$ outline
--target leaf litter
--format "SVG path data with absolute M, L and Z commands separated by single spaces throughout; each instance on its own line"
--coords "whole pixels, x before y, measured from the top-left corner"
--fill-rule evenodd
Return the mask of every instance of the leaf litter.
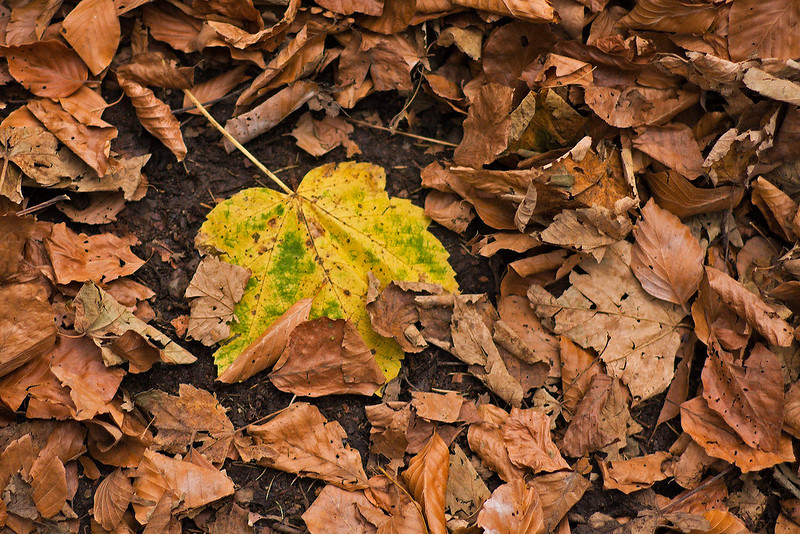
M 666 0 L 619 2 L 508 2 L 292 1 L 287 4 L 80 1 L 13 3 L 0 9 L 0 82 L 25 96 L 19 103 L 2 96 L 0 203 L 0 395 L 4 425 L 0 467 L 4 526 L 15 532 L 80 529 L 75 495 L 84 474 L 92 483 L 92 528 L 104 531 L 177 531 L 190 520 L 203 531 L 250 528 L 260 520 L 229 500 L 237 489 L 224 468 L 234 462 L 253 463 L 326 482 L 302 517 L 309 531 L 396 532 L 568 532 L 617 526 L 641 533 L 663 528 L 686 532 L 790 531 L 800 518 L 790 497 L 800 494 L 792 442 L 798 435 L 797 345 L 798 133 L 797 6 L 789 0 L 682 5 Z M 187 322 L 189 336 L 217 349 L 220 383 L 242 382 L 268 369 L 272 385 L 301 397 L 380 392 L 383 401 L 366 407 L 372 441 L 368 458 L 347 444 L 345 428 L 303 401 L 237 429 L 212 393 L 182 383 L 177 396 L 155 389 L 132 397 L 121 385 L 126 374 L 146 373 L 156 364 L 191 364 L 197 358 L 162 331 L 149 301 L 160 297 L 132 278 L 147 260 L 134 255 L 135 236 L 96 232 L 88 234 L 29 216 L 32 189 L 70 192 L 60 210 L 76 223 L 105 224 L 147 193 L 146 154 L 102 117 L 117 95 L 127 99 L 141 125 L 180 161 L 191 158 L 170 90 L 186 90 L 183 108 L 239 96 L 224 139 L 228 151 L 294 119 L 297 146 L 317 158 L 343 144 L 349 158 L 361 149 L 351 139 L 357 125 L 415 137 L 438 156 L 421 172 L 427 216 L 469 240 L 476 254 L 496 260 L 498 295 L 460 294 L 444 248 L 429 232 L 422 209 L 384 194 L 384 171 L 370 164 L 343 163 L 314 169 L 295 190 L 249 189 L 215 204 L 195 243 L 208 255 L 186 292 L 193 311 Z M 418 391 L 403 373 L 402 357 L 441 349 L 454 357 L 453 391 Z M 581 515 L 602 481 L 604 490 L 631 492 L 639 513 Z M 370 94 L 395 90 L 408 101 L 387 127 L 361 119 Z M 411 134 L 435 108 L 463 129 L 460 143 Z M 653 406 L 667 443 L 638 421 Z M 779 516 L 754 504 L 776 498 L 782 496 Z M 473 488 L 454 497 L 452 476 Z M 423 130 L 444 137 L 446 123 Z

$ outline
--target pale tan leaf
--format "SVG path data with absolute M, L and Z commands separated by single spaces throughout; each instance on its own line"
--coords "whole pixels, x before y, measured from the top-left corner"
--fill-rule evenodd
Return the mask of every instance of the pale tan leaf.
M 111 166 L 110 151 L 111 140 L 117 137 L 117 129 L 112 127 L 93 127 L 82 124 L 58 104 L 49 100 L 30 100 L 27 105 L 28 109 L 34 114 L 39 121 L 63 143 L 102 177 L 114 170 Z
M 343 15 L 351 15 L 355 13 L 361 13 L 373 16 L 379 16 L 383 11 L 383 2 L 379 0 L 315 0 L 318 5 L 330 11 Z
M 210 346 L 228 337 L 230 333 L 229 323 L 234 317 L 235 304 L 242 298 L 246 284 L 252 274 L 249 269 L 224 262 L 213 256 L 206 256 L 200 263 L 185 293 L 185 297 L 190 300 L 191 311 L 188 327 L 188 335 L 200 341 L 205 345 Z
M 748 290 L 741 284 L 723 272 L 706 265 L 705 269 L 710 287 L 718 294 L 722 301 L 733 309 L 739 316 L 743 318 L 767 340 L 771 345 L 789 346 L 793 339 L 793 332 L 791 327 L 782 319 L 778 315 L 776 311 L 757 296 Z
M 316 407 L 303 402 L 293 404 L 265 424 L 248 426 L 248 433 L 252 442 L 244 446 L 237 442 L 237 448 L 244 461 L 254 460 L 261 465 L 288 472 L 320 479 L 347 490 L 367 488 L 367 478 L 362 466 L 359 452 L 343 444 L 347 436 L 344 430 L 338 422 L 328 422 Z
M 83 0 L 69 13 L 62 23 L 62 34 L 89 67 L 93 74 L 97 75 L 110 64 L 116 52 L 120 40 L 121 32 L 116 8 L 113 0 Z
M 123 515 L 132 500 L 134 493 L 130 478 L 119 469 L 117 469 L 103 479 L 97 487 L 94 496 L 93 515 L 95 520 L 104 528 L 109 531 L 113 531 L 122 520 Z
M 734 361 L 733 356 L 714 344 L 708 346 L 708 358 L 702 371 L 703 395 L 708 403 L 749 446 L 767 452 L 775 451 L 779 444 L 784 415 L 783 377 L 779 360 L 772 352 L 761 344 L 757 344 L 743 363 Z
M 504 441 L 508 451 L 509 458 L 513 464 L 519 467 L 531 469 L 534 474 L 544 471 L 549 472 L 570 468 L 551 439 L 551 417 L 535 408 L 525 409 L 512 408 L 509 418 L 505 422 L 503 432 Z
M 551 3 L 547 0 L 537 0 L 533 1 L 517 0 L 455 0 L 455 4 L 474 9 L 511 17 L 537 23 L 546 22 L 546 23 L 555 22 L 559 20 L 557 15 Z
M 792 440 L 788 435 L 782 434 L 775 452 L 764 452 L 749 447 L 725 422 L 720 415 L 711 409 L 703 397 L 696 397 L 681 404 L 681 426 L 705 451 L 710 456 L 722 459 L 735 465 L 744 472 L 755 471 L 768 468 L 783 462 L 793 462 L 795 458 L 792 446 Z
M 409 461 L 409 467 L 402 475 L 414 498 L 421 506 L 430 534 L 447 534 L 445 515 L 445 498 L 449 468 L 450 454 L 447 445 L 435 431 L 431 438 L 423 449 Z
M 734 61 L 744 61 L 754 57 L 763 58 L 794 59 L 800 56 L 800 41 L 794 38 L 793 32 L 800 20 L 800 5 L 791 0 L 736 0 L 731 6 L 728 35 L 728 43 L 730 58 Z
M 636 404 L 661 392 L 669 386 L 674 372 L 674 357 L 680 345 L 678 325 L 685 313 L 676 306 L 653 298 L 644 291 L 630 268 L 632 246 L 624 240 L 608 247 L 602 261 L 598 265 L 592 257 L 579 264 L 586 274 L 573 271 L 569 278 L 572 285 L 557 300 L 540 286 L 532 285 L 528 294 L 538 316 L 554 321 L 553 330 L 556 334 L 564 334 L 580 346 L 596 350 L 605 363 L 609 374 L 622 380 L 630 389 Z
M 544 516 L 540 500 L 536 490 L 526 485 L 524 479 L 518 479 L 498 487 L 484 504 L 478 516 L 477 523 L 488 534 L 545 534 Z
M 734 185 L 711 188 L 698 188 L 681 175 L 673 171 L 657 173 L 645 173 L 645 178 L 656 202 L 661 206 L 679 217 L 684 218 L 699 214 L 721 211 L 736 208 L 744 195 L 745 189 Z
M 588 106 L 602 119 L 612 126 L 620 128 L 635 127 L 664 123 L 685 110 L 696 104 L 699 100 L 699 93 L 694 91 L 654 87 L 632 86 L 621 89 L 591 85 L 585 88 L 585 99 Z
M 554 218 L 551 224 L 541 232 L 540 237 L 543 242 L 557 245 L 581 252 L 593 254 L 598 260 L 602 258 L 606 247 L 615 243 L 626 237 L 633 227 L 626 212 L 628 207 L 632 206 L 632 199 L 627 199 L 631 202 L 621 204 L 619 212 L 600 206 L 575 210 L 564 210 Z
M 60 284 L 67 284 L 74 281 L 82 282 L 91 281 L 101 284 L 135 273 L 145 262 L 132 253 L 130 247 L 139 243 L 138 239 L 132 235 L 121 238 L 111 234 L 88 235 L 75 233 L 62 222 L 53 226 L 49 234 L 43 241 L 52 262 L 56 280 Z
M 307 321 L 313 299 L 301 299 L 287 310 L 240 354 L 234 361 L 216 380 L 226 383 L 233 383 L 245 380 L 277 362 L 287 345 L 291 332 L 300 324 Z
M 461 517 L 472 517 L 481 507 L 484 501 L 489 498 L 490 492 L 468 457 L 459 445 L 454 444 L 453 452 L 450 457 L 450 461 L 446 497 L 447 508 L 451 514 Z
M 317 397 L 334 394 L 351 394 L 372 395 L 385 381 L 385 377 L 372 352 L 365 342 L 352 322 L 343 319 L 331 320 L 325 316 L 299 324 L 289 335 L 289 339 L 286 349 L 269 376 L 270 380 L 278 389 L 303 396 Z
M 16 47 L 10 47 L 0 52 L 8 61 L 9 71 L 14 78 L 35 95 L 50 98 L 66 97 L 78 90 L 86 81 L 88 77 L 88 72 L 85 65 L 74 51 L 59 41 L 47 40 Z
M 297 146 L 314 156 L 318 157 L 327 153 L 341 145 L 345 147 L 348 158 L 361 153 L 360 148 L 348 137 L 354 130 L 353 126 L 340 117 L 334 117 L 327 115 L 321 120 L 314 120 L 310 112 L 306 112 L 298 121 L 296 126 L 290 134 L 295 137 Z
M 318 94 L 319 88 L 316 83 L 301 80 L 293 83 L 283 89 L 252 110 L 227 121 L 224 128 L 240 143 L 245 143 L 266 132 L 278 124 L 312 98 Z M 235 147 L 226 139 L 225 144 L 226 150 L 230 153 Z
M 169 106 L 156 97 L 153 91 L 134 81 L 123 76 L 118 73 L 117 78 L 120 86 L 135 108 L 137 115 L 143 127 L 165 145 L 176 157 L 181 162 L 186 155 L 187 151 L 180 128 L 180 124 L 173 114 Z
M 683 225 L 678 217 L 660 207 L 651 199 L 642 210 L 642 219 L 633 230 L 636 241 L 632 250 L 631 269 L 642 285 L 643 289 L 653 296 L 682 306 L 688 310 L 688 301 L 696 292 L 703 277 L 703 267 L 704 251 L 687 226 Z
M 234 428 L 225 411 L 212 393 L 181 383 L 178 396 L 172 396 L 160 390 L 149 390 L 136 396 L 135 402 L 154 416 L 153 425 L 158 432 L 155 437 L 154 445 L 160 450 L 168 452 L 185 454 L 197 442 L 204 442 L 199 450 L 210 462 L 221 464 L 225 460 L 232 444 Z

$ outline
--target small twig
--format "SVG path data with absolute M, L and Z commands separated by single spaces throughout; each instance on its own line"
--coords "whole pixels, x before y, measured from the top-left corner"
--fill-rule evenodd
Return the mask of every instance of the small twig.
M 46 208 L 61 201 L 67 201 L 71 200 L 69 196 L 65 194 L 63 194 L 46 201 L 37 205 L 21 210 L 15 214 L 18 216 L 24 216 Z
M 203 105 L 188 89 L 184 89 L 184 92 L 190 100 L 194 103 L 197 108 L 216 129 L 241 152 L 260 170 L 289 195 L 295 194 L 290 188 L 273 173 L 268 169 L 212 117 Z
M 800 488 L 794 483 L 786 476 L 781 468 L 783 464 L 782 464 L 774 468 L 773 475 L 778 483 L 791 492 L 796 498 L 800 498 Z
M 733 470 L 734 467 L 730 466 L 713 477 L 705 481 L 695 488 L 685 494 L 681 497 L 671 502 L 662 508 L 660 513 L 664 513 L 682 503 L 692 496 L 699 492 L 723 477 Z
M 396 134 L 405 136 L 419 140 L 432 143 L 455 148 L 459 146 L 459 145 L 452 143 L 422 136 L 398 130 L 393 130 L 386 127 L 373 124 L 346 116 L 343 116 L 344 119 L 352 123 L 363 126 L 384 131 L 392 134 Z

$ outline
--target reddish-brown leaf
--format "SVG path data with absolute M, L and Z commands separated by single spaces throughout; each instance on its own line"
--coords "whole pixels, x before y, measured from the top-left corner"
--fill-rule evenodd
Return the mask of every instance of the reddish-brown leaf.
M 67 16 L 63 21 L 61 30 L 64 37 L 81 57 L 93 74 L 97 75 L 111 63 L 119 44 L 121 34 L 120 25 L 114 0 L 82 0 Z
M 82 87 L 88 77 L 88 72 L 85 65 L 81 59 L 74 51 L 58 41 L 48 40 L 0 50 L 0 55 L 7 57 L 10 74 L 27 89 L 37 96 L 52 98 L 67 97 Z
M 446 534 L 445 503 L 445 498 L 449 468 L 450 455 L 447 445 L 435 431 L 431 438 L 423 449 L 409 461 L 409 467 L 402 475 L 414 498 L 421 506 L 430 534 Z
M 106 530 L 113 531 L 122 520 L 123 515 L 132 500 L 134 493 L 130 478 L 119 469 L 117 469 L 103 479 L 95 490 L 93 510 L 94 519 Z
M 484 504 L 478 515 L 477 524 L 484 529 L 484 532 L 492 534 L 545 534 L 544 516 L 539 496 L 535 489 L 528 486 L 523 479 L 518 479 L 509 483 L 499 486 Z

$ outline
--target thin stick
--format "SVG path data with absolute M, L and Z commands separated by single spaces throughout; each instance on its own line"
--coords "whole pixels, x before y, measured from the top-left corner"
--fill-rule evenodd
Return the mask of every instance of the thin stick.
M 18 216 L 24 216 L 30 214 L 48 207 L 61 201 L 67 201 L 71 200 L 70 197 L 64 194 L 65 195 L 60 195 L 42 203 L 19 211 L 15 214 Z
M 294 195 L 293 191 L 273 173 L 268 169 L 212 117 L 203 105 L 188 89 L 184 89 L 184 92 L 197 108 L 216 129 L 254 164 L 260 170 L 289 195 Z
M 368 122 L 345 116 L 344 119 L 355 124 L 388 132 L 392 134 L 398 134 L 419 140 L 454 148 L 459 146 L 459 145 L 452 143 L 422 136 L 398 130 L 393 130 L 386 127 L 372 124 Z

